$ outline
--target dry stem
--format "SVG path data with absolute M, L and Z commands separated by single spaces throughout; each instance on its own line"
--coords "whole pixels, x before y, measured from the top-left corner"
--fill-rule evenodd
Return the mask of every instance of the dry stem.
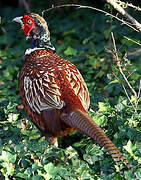
M 138 42 L 137 42 L 130 38 L 125 36 L 123 36 L 124 38 L 140 46 L 141 46 L 141 44 Z
M 81 5 L 77 4 L 65 4 L 67 5 L 62 5 L 49 8 L 50 9 L 44 10 L 42 12 L 42 17 L 43 17 L 45 12 L 48 12 L 54 9 L 65 7 L 70 7 L 85 8 L 90 9 L 100 12 L 104 13 L 106 16 L 109 16 L 114 18 L 121 22 L 121 23 L 126 25 L 134 30 L 134 31 L 139 32 L 140 31 L 136 26 L 136 28 L 131 24 L 128 22 L 124 21 L 124 20 L 119 18 L 119 17 L 113 15 L 105 11 L 94 7 Z
M 138 5 L 138 7 L 133 5 L 132 3 L 125 2 L 119 1 L 121 0 L 116 0 L 116 2 L 120 5 L 125 7 L 129 7 L 133 8 L 138 11 L 141 11 L 141 9 Z
M 129 95 L 125 86 L 120 80 L 114 72 L 113 74 L 115 77 L 119 82 L 122 86 L 127 97 L 129 101 L 134 109 L 135 113 L 137 113 L 137 109 L 140 98 L 141 92 L 141 78 L 140 80 L 139 89 L 137 94 L 136 92 L 128 80 L 129 76 L 127 78 L 123 71 L 122 67 L 120 63 L 120 60 L 118 56 L 116 45 L 114 36 L 112 32 L 111 31 L 111 35 L 113 43 L 113 56 L 115 59 L 117 66 L 118 69 L 123 78 L 128 86 L 130 90 L 134 95 L 134 96 L 136 99 L 134 103 L 132 101 L 130 96 Z
M 115 9 L 129 20 L 132 24 L 133 25 L 141 32 L 141 24 L 134 18 L 128 13 L 125 11 L 126 10 L 122 8 L 116 1 L 117 0 L 108 0 L 106 1 L 114 7 L 114 9 Z
M 123 84 L 115 73 L 112 74 L 115 76 L 115 77 L 119 82 L 122 86 L 129 101 L 134 109 L 135 113 L 137 113 L 137 110 L 134 106 L 134 105 L 131 100 L 129 95 L 128 94 L 128 93 L 124 84 Z

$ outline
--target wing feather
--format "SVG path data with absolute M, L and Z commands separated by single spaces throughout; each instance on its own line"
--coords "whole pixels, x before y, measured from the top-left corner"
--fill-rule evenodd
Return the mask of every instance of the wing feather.
M 61 101 L 60 97 L 61 95 L 58 89 L 60 88 L 55 84 L 53 87 L 55 88 L 49 88 L 49 85 L 47 83 L 43 83 L 43 79 L 39 78 L 40 79 L 34 79 L 32 82 L 31 79 L 27 76 L 25 77 L 24 78 L 24 86 L 25 96 L 28 103 L 31 108 L 34 112 L 38 112 L 39 114 L 44 110 L 52 109 L 57 108 L 55 109 L 60 109 L 64 106 L 64 102 L 62 101 Z M 45 90 L 46 88 L 46 92 Z

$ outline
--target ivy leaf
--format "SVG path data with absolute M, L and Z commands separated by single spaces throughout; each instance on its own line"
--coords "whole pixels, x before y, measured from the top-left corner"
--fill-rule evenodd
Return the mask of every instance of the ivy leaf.
M 109 82 L 109 86 L 111 84 L 115 84 L 120 82 L 116 79 L 115 79 Z
M 133 96 L 131 96 L 131 101 L 136 104 L 137 102 L 137 97 Z
M 20 172 L 16 174 L 16 178 L 17 177 L 25 179 L 29 179 L 28 175 L 24 174 Z
M 11 122 L 16 121 L 18 118 L 19 114 L 9 113 L 8 116 L 8 121 Z
M 132 156 L 134 156 L 132 149 L 133 149 L 133 145 L 131 141 L 129 140 L 126 146 L 124 146 L 124 149 Z
M 43 179 L 42 176 L 38 175 L 34 175 L 32 178 L 32 180 L 39 180 Z
M 74 57 L 77 53 L 77 50 L 69 46 L 64 52 L 65 55 L 69 56 L 70 55 L 74 55 Z
M 99 112 L 108 112 L 109 109 L 110 111 L 110 105 L 106 103 L 102 102 L 99 102 L 98 104 L 99 108 Z
M 3 167 L 1 170 L 2 173 L 7 175 L 11 175 L 11 177 L 14 173 L 14 164 L 12 163 L 7 162 L 3 162 L 4 163 L 1 163 L 2 168 Z
M 101 148 L 97 146 L 95 145 L 96 146 L 90 145 L 88 146 L 87 146 L 86 150 L 86 154 L 83 155 L 84 160 L 88 162 L 88 163 L 92 165 L 93 164 L 97 161 L 103 160 L 103 151 L 100 149 Z
M 102 127 L 106 125 L 108 120 L 108 118 L 104 115 L 96 115 L 94 116 L 93 117 L 93 118 L 97 125 Z
M 49 180 L 54 177 L 57 172 L 57 168 L 52 164 L 54 163 L 49 162 L 51 163 L 49 163 L 46 165 L 44 165 L 44 170 L 47 172 L 48 176 L 47 175 L 48 179 L 46 180 Z
M 7 174 L 12 176 L 14 173 L 14 164 L 10 163 L 9 163 L 7 167 Z
M 117 103 L 119 104 L 115 105 L 115 107 L 119 113 L 120 112 L 123 111 L 125 107 L 123 104 L 124 103 Z
M 13 154 L 7 151 L 4 151 L 3 149 L 2 154 L 0 157 L 0 160 L 5 161 L 11 163 L 15 163 L 17 156 L 15 153 L 13 156 Z

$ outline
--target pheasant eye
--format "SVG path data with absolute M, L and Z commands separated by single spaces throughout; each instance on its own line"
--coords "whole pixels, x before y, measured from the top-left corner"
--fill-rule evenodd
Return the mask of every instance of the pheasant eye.
M 30 24 L 32 24 L 32 20 L 30 18 L 27 22 Z

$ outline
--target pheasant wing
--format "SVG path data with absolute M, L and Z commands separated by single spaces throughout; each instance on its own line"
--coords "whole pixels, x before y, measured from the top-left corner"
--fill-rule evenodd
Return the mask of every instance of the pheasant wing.
M 57 84 L 49 82 L 49 79 L 46 78 L 46 76 L 43 76 L 43 78 L 37 78 L 39 79 L 34 78 L 33 80 L 29 79 L 31 78 L 27 76 L 25 77 L 24 78 L 24 86 L 25 96 L 28 103 L 31 108 L 34 112 L 38 112 L 40 114 L 42 110 L 47 110 L 57 108 L 55 109 L 60 109 L 64 106 L 64 102 L 62 101 L 61 101 L 60 97 L 61 95 L 59 91 L 59 86 L 58 88 Z
M 36 56 L 36 62 L 32 56 L 32 62 L 30 58 L 30 67 L 29 64 L 27 64 L 29 60 L 27 59 L 22 70 L 21 75 L 21 79 L 23 79 L 24 89 L 24 93 L 27 101 L 29 105 L 34 112 L 38 112 L 39 114 L 44 110 L 57 109 L 61 109 L 65 104 L 63 100 L 62 94 L 63 89 L 60 90 L 60 82 L 63 83 L 68 83 L 68 87 L 71 88 L 74 93 L 80 100 L 84 108 L 87 110 L 89 106 L 90 101 L 89 98 L 89 93 L 86 84 L 83 79 L 80 73 L 75 66 L 70 62 L 62 58 L 57 56 L 54 54 L 40 54 L 40 56 Z M 26 72 L 26 76 L 24 73 L 22 72 Z

